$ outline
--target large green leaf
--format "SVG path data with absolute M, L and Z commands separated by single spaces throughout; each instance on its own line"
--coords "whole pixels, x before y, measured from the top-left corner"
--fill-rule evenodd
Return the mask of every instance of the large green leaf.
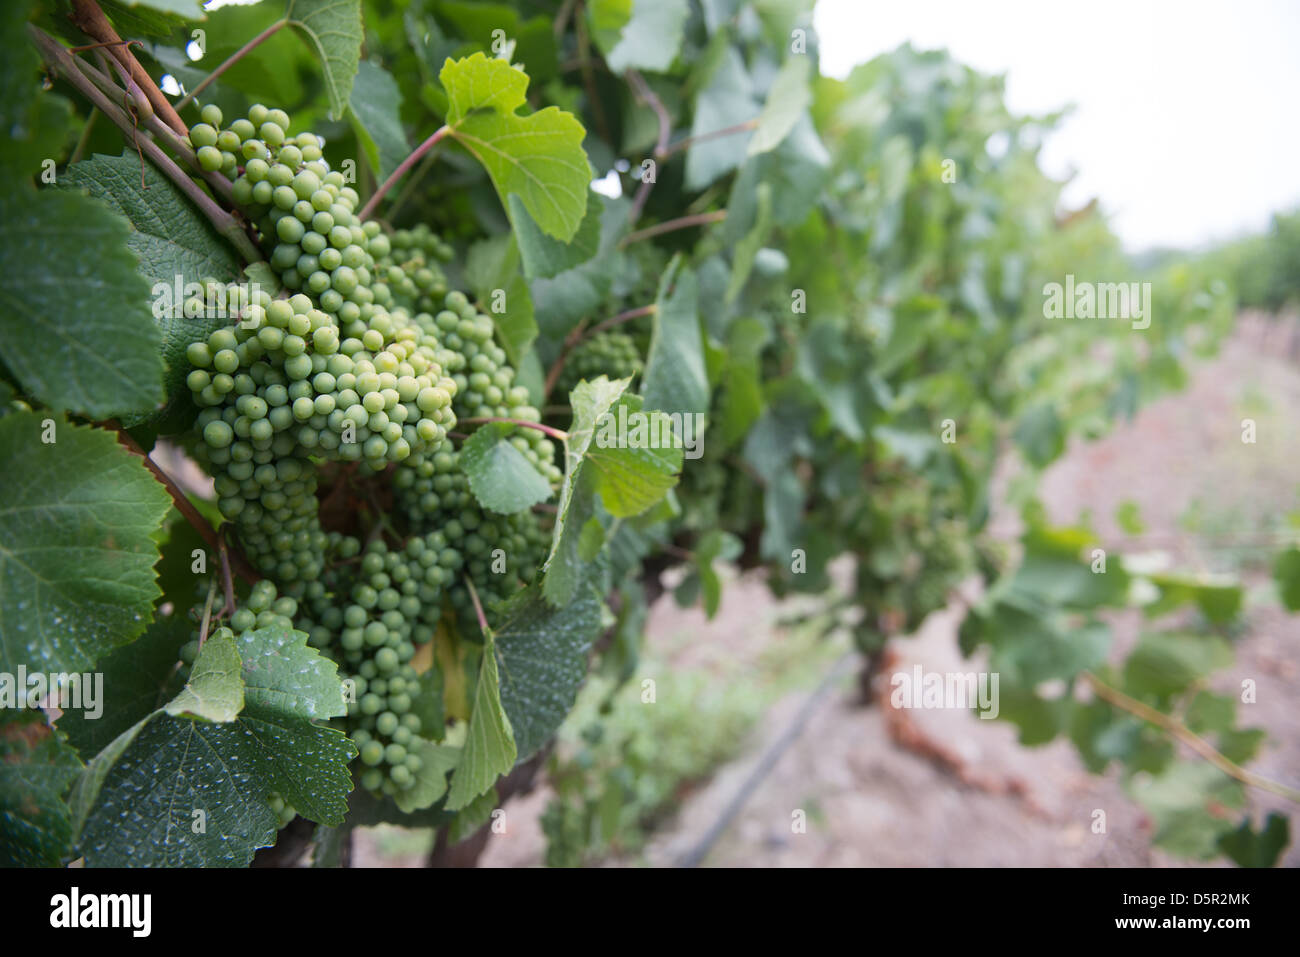
M 0 867 L 57 866 L 70 845 L 73 836 L 71 814 L 62 796 L 81 771 L 81 762 L 60 733 L 48 727 L 41 711 L 23 711 L 0 720 Z
M 516 194 L 509 197 L 509 210 L 525 274 L 529 278 L 550 278 L 591 260 L 599 251 L 601 243 L 601 204 L 591 201 L 577 232 L 567 244 L 545 235 L 532 219 L 522 201 Z
M 14 672 L 19 665 L 50 671 L 84 672 L 111 649 L 135 639 L 147 626 L 158 591 L 152 566 L 159 557 L 154 538 L 170 505 L 170 497 L 138 458 L 120 446 L 111 433 L 53 419 L 55 442 L 42 442 L 42 416 L 24 411 L 0 418 L 0 486 L 6 491 L 0 505 L 0 671 Z
M 812 100 L 812 95 L 809 83 L 811 70 L 810 58 L 803 55 L 794 55 L 787 59 L 774 78 L 765 104 L 758 118 L 755 132 L 748 145 L 748 155 L 754 155 L 770 151 L 779 145 L 791 132 L 800 118 L 807 112 Z
M 568 604 L 556 610 L 536 588 L 530 588 L 513 597 L 501 612 L 502 623 L 494 635 L 500 658 L 500 698 L 515 737 L 519 760 L 527 759 L 551 738 L 572 708 L 576 694 L 587 671 L 587 654 L 601 627 L 600 597 L 593 587 L 586 587 Z
M 470 247 L 465 263 L 465 278 L 483 310 L 491 314 L 502 347 L 515 368 L 519 369 L 538 333 L 529 286 L 521 270 L 520 252 L 514 236 L 507 234 L 483 240 Z M 496 311 L 499 303 L 503 311 Z
M 570 114 L 551 106 L 527 116 L 517 112 L 525 103 L 529 77 L 506 62 L 477 53 L 467 58 L 446 62 L 439 77 L 448 95 L 447 121 L 451 134 L 484 165 L 505 206 L 511 194 L 518 195 L 540 230 L 567 243 L 576 234 L 586 212 L 591 172 L 582 144 L 586 134 L 582 124 Z
M 608 4 L 595 4 L 592 11 L 593 21 L 605 28 L 596 32 L 596 40 L 604 49 L 606 62 L 612 72 L 620 73 L 630 68 L 654 72 L 666 72 L 672 65 L 679 51 L 690 10 L 687 0 L 632 0 L 630 15 L 616 29 L 610 29 L 623 11 L 610 11 L 607 21 L 597 20 L 599 6 L 612 6 Z M 627 0 L 616 0 L 615 6 L 626 6 Z
M 617 519 L 640 514 L 662 499 L 669 489 L 676 485 L 683 461 L 682 441 L 669 417 L 659 411 L 643 411 L 641 397 L 624 395 L 599 423 L 595 441 L 588 447 L 585 458 L 586 466 L 593 474 L 595 486 L 607 511 Z
M 577 593 L 579 578 L 586 563 L 581 557 L 579 546 L 583 527 L 592 515 L 594 488 L 590 477 L 584 474 L 582 466 L 602 416 L 609 411 L 627 389 L 631 379 L 610 380 L 601 375 L 593 380 L 580 382 L 569 396 L 574 418 L 565 445 L 565 476 L 558 503 L 551 548 L 543 568 L 543 591 L 548 601 L 557 606 L 567 605 Z
M 349 113 L 353 126 L 371 169 L 379 182 L 384 182 L 410 152 L 400 113 L 402 97 L 397 83 L 389 73 L 376 63 L 367 60 L 360 63 L 349 101 Z
M 479 428 L 462 446 L 459 462 L 475 497 L 486 509 L 505 514 L 519 512 L 547 499 L 551 494 L 550 484 L 512 443 L 509 437 L 518 430 L 509 424 L 489 423 Z
M 697 283 L 693 272 L 680 266 L 679 260 L 671 264 L 661 279 L 656 300 L 657 309 L 654 318 L 654 329 L 644 372 L 641 394 L 648 408 L 670 413 L 704 413 L 709 407 L 709 385 L 704 359 L 704 347 L 697 306 Z
M 499 777 L 509 771 L 517 758 L 517 749 L 510 724 L 502 705 L 498 667 L 493 636 L 489 633 L 486 637 L 466 739 L 452 781 L 446 804 L 447 810 L 459 810 L 466 807 L 491 787 Z
M 184 286 L 209 277 L 225 283 L 240 279 L 240 264 L 231 247 L 170 181 L 149 164 L 145 164 L 145 189 L 141 188 L 141 162 L 134 150 L 116 157 L 97 155 L 90 160 L 73 164 L 64 172 L 60 185 L 80 189 L 107 204 L 132 225 L 126 244 L 139 260 L 139 272 L 153 289 L 154 301 L 153 317 L 162 333 L 161 353 L 166 368 L 165 387 L 168 400 L 188 400 L 190 393 L 185 381 L 191 367 L 185 355 L 188 346 L 231 322 L 232 318 L 218 314 L 187 317 L 183 315 Z
M 21 184 L 43 170 L 41 165 L 62 155 L 72 113 L 71 104 L 67 99 L 50 91 L 43 91 L 40 75 L 40 58 L 31 44 L 25 25 L 35 4 L 30 0 L 14 0 L 0 8 L 0 128 L 5 131 L 5 147 L 0 152 L 0 172 L 6 177 L 6 192 L 23 192 Z
M 0 233 L 0 310 L 0 357 L 23 389 L 47 406 L 100 418 L 150 411 L 162 398 L 163 364 L 158 350 L 160 337 L 149 310 L 149 286 L 127 244 L 129 233 L 125 220 L 93 199 L 74 193 L 49 190 L 38 193 L 7 190 L 0 197 L 0 218 L 6 225 Z
M 754 119 L 759 110 L 751 79 L 737 50 L 728 45 L 712 57 L 705 59 L 705 68 L 712 67 L 712 71 L 696 98 L 691 133 L 693 140 L 687 152 L 685 185 L 690 190 L 703 189 L 744 162 L 751 133 L 742 132 L 721 136 L 707 136 Z
M 85 710 L 68 710 L 58 719 L 57 726 L 84 757 L 90 757 L 99 753 L 123 732 L 161 707 L 178 693 L 183 684 L 179 671 L 179 650 L 190 638 L 194 626 L 183 608 L 170 615 L 156 619 L 138 639 L 111 652 L 96 663 L 95 670 L 103 675 L 104 697 L 113 704 L 95 717 L 88 716 Z
M 321 63 L 326 91 L 331 105 L 331 119 L 341 119 L 349 102 L 353 85 L 358 69 L 363 38 L 361 0 L 287 0 L 286 17 L 291 25 L 310 45 Z
M 72 803 L 82 827 L 81 847 L 89 866 L 240 866 L 248 863 L 256 849 L 274 842 L 277 820 L 266 799 L 274 791 L 306 818 L 332 826 L 343 822 L 351 783 L 348 765 L 357 751 L 345 734 L 312 722 L 341 715 L 346 709 L 335 664 L 307 646 L 306 634 L 272 626 L 231 637 L 212 636 L 200 655 L 188 684 L 171 704 L 150 714 L 120 735 L 91 762 L 74 792 Z M 241 712 L 224 721 L 232 692 L 230 648 L 237 652 L 244 703 Z M 202 702 L 198 717 L 175 717 L 171 712 L 193 713 L 194 702 Z

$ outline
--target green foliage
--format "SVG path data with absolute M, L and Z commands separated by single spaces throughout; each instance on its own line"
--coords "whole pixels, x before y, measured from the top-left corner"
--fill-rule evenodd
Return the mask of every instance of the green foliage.
M 90 113 L 67 81 L 44 93 L 22 3 L 5 7 L 0 114 L 9 137 L 0 287 L 12 319 L 0 324 L 0 669 L 101 670 L 112 692 L 103 720 L 68 710 L 52 729 L 27 716 L 0 726 L 0 857 L 20 863 L 245 865 L 295 813 L 321 824 L 319 861 L 337 861 L 349 828 L 379 820 L 443 828 L 454 843 L 480 827 L 507 793 L 502 777 L 556 738 L 594 661 L 612 720 L 581 705 L 582 748 L 568 734 L 550 771 L 559 796 L 545 817 L 553 863 L 576 863 L 642 825 L 732 747 L 752 709 L 697 710 L 703 687 L 681 684 L 647 725 L 616 689 L 635 671 L 647 604 L 667 566 L 682 565 L 675 597 L 717 613 L 729 563 L 762 567 L 775 594 L 828 592 L 833 560 L 848 557 L 852 590 L 826 614 L 865 654 L 916 628 L 975 573 L 989 586 L 961 627 L 963 650 L 985 647 L 1002 679 L 1002 712 L 1029 745 L 1067 735 L 1093 772 L 1113 765 L 1156 824 L 1156 843 L 1182 855 L 1271 865 L 1289 840 L 1288 822 L 1272 816 L 1255 832 L 1242 783 L 1210 763 L 1177 761 L 1167 733 L 1176 720 L 1238 765 L 1255 757 L 1263 733 L 1238 726 L 1234 700 L 1207 689 L 1229 664 L 1244 591 L 1233 581 L 1159 571 L 1104 553 L 1087 527 L 1054 528 L 1029 504 L 1018 561 L 1004 562 L 985 529 L 1001 451 L 1013 442 L 1029 469 L 1012 487 L 1019 504 L 1072 440 L 1098 436 L 1152 397 L 1185 384 L 1189 357 L 1208 354 L 1233 321 L 1230 289 L 1183 262 L 1153 277 L 1155 323 L 1049 319 L 1042 299 L 1047 282 L 1112 280 L 1134 274 L 1102 218 L 1086 210 L 1058 221 L 1059 187 L 1038 169 L 1036 144 L 1055 120 L 1010 115 L 1000 81 L 908 46 L 858 67 L 842 82 L 819 74 L 806 3 L 592 0 L 556 17 L 532 2 L 267 0 L 206 14 L 208 50 L 196 66 L 184 51 L 200 9 L 191 3 L 105 4 L 120 33 L 153 39 L 142 64 L 191 88 L 258 34 L 273 30 L 183 109 L 210 201 L 195 205 L 179 186 L 200 179 L 179 157 L 140 168 L 136 136 L 100 117 L 75 149 L 69 140 Z M 213 498 L 192 503 L 221 529 L 219 550 L 175 522 L 166 491 L 115 438 L 123 424 L 148 448 L 165 431 L 213 477 Z M 264 286 L 219 317 L 160 310 L 159 288 L 203 280 L 206 290 L 246 275 Z M 1278 218 L 1268 268 L 1236 283 L 1248 301 L 1285 302 L 1296 229 Z M 1107 613 L 1141 606 L 1143 635 L 1121 660 L 1112 653 Z M 1282 603 L 1299 608 L 1300 553 L 1285 551 L 1274 569 Z M 430 148 L 392 191 L 376 194 L 415 142 Z M 598 196 L 590 182 L 612 172 L 624 196 Z M 59 189 L 33 188 L 53 157 Z

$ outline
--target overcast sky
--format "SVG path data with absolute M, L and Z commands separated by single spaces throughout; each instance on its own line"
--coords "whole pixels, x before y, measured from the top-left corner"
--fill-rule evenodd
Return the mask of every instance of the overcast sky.
M 909 40 L 921 49 L 947 48 L 961 61 L 986 72 L 1006 73 L 1009 105 L 1018 113 L 1040 113 L 1073 103 L 1077 108 L 1045 146 L 1042 164 L 1053 177 L 1077 173 L 1064 198 L 1073 208 L 1096 195 L 1126 246 L 1135 251 L 1152 245 L 1195 246 L 1265 227 L 1272 212 L 1300 205 L 1300 3 L 1295 0 L 1097 0 L 1075 4 L 1026 0 L 909 0 L 901 3 L 872 0 L 819 0 L 815 16 L 825 74 L 843 77 L 856 65 Z

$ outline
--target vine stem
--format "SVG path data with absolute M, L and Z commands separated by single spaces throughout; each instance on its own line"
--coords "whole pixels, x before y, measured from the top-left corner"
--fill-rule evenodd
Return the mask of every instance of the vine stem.
M 608 329 L 640 317 L 656 315 L 657 311 L 657 304 L 650 304 L 645 306 L 627 310 L 603 321 L 591 329 L 587 337 L 593 336 Z
M 1106 684 L 1089 672 L 1083 672 L 1081 676 L 1097 696 L 1114 706 L 1144 720 L 1157 727 L 1185 745 L 1224 773 L 1246 785 L 1275 794 L 1300 805 L 1300 791 L 1247 770 L 1232 761 L 1176 719 Z
M 663 148 L 661 158 L 666 158 L 696 143 L 755 130 L 758 125 L 758 120 L 754 119 L 731 126 L 686 137 Z
M 562 430 L 537 422 L 517 418 L 489 416 L 485 417 L 473 417 L 458 420 L 462 424 L 482 424 L 496 422 L 507 423 L 534 429 L 560 441 L 567 442 L 569 434 Z
M 588 320 L 584 319 L 566 336 L 559 355 L 549 370 L 544 382 L 543 391 L 543 398 L 549 397 L 555 386 L 571 351 L 582 338 Z
M 170 495 L 176 508 L 215 553 L 223 555 L 229 550 L 221 541 L 218 534 L 169 475 L 153 461 L 135 440 L 116 421 L 107 421 L 104 425 L 115 432 L 119 443 L 143 460 L 144 464 L 164 486 Z M 232 551 L 231 566 L 238 575 L 250 584 L 256 583 L 261 578 L 242 554 Z
M 141 151 L 198 209 L 226 239 L 233 244 L 248 263 L 261 261 L 260 253 L 234 217 L 219 205 L 206 193 L 149 137 L 139 135 L 139 131 L 124 110 L 112 102 L 82 71 L 94 68 L 77 61 L 51 37 L 30 24 L 29 29 L 36 45 L 52 70 L 73 86 L 128 136 L 133 138 Z
M 206 640 L 211 621 L 211 612 L 216 590 L 216 578 L 211 578 L 204 608 L 198 639 L 198 647 L 201 649 Z
M 620 241 L 619 246 L 621 248 L 633 243 L 677 230 L 724 221 L 727 215 L 727 210 L 718 210 L 709 212 L 690 215 L 666 221 L 647 228 L 630 233 Z
M 203 171 L 198 162 L 196 153 L 187 141 L 159 119 L 151 110 L 147 110 L 141 120 L 145 128 L 157 137 L 191 169 L 195 175 L 200 176 L 218 198 L 229 205 L 233 205 L 232 183 L 218 172 Z M 109 98 L 122 97 L 126 91 L 114 84 L 106 74 L 80 59 L 73 59 L 77 68 Z M 147 100 L 143 106 L 148 107 Z M 132 135 L 136 132 L 133 128 Z
M 411 153 L 375 191 L 359 213 L 359 219 L 363 221 L 372 218 L 374 210 L 383 197 L 402 176 L 444 137 L 451 131 L 451 127 L 444 124 Z
M 669 138 L 671 134 L 671 118 L 665 106 L 637 70 L 629 69 L 626 73 L 626 77 L 638 100 L 648 105 L 656 115 L 658 126 L 658 136 L 653 156 L 657 161 L 666 158 Z M 629 224 L 635 224 L 640 217 L 654 183 L 654 179 L 642 181 L 635 195 L 628 219 Z
M 468 588 L 480 628 L 485 636 L 490 636 L 491 632 L 480 600 L 475 587 L 470 577 L 467 574 L 464 579 Z
M 75 25 L 113 55 L 130 74 L 135 83 L 141 88 L 153 109 L 168 125 L 182 136 L 188 133 L 187 126 L 148 73 L 135 58 L 98 5 L 94 0 L 72 0 L 73 11 L 72 18 Z
M 177 103 L 175 108 L 178 113 L 190 103 L 209 85 L 213 82 L 223 73 L 246 55 L 289 23 L 287 19 L 282 19 L 271 25 L 230 56 L 190 91 L 185 94 Z

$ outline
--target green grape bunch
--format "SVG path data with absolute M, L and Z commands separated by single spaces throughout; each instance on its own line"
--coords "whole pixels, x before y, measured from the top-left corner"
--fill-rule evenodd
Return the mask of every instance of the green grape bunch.
M 549 534 L 536 514 L 497 515 L 482 508 L 471 492 L 448 432 L 472 433 L 478 419 L 540 420 L 540 414 L 495 338 L 495 322 L 449 284 L 441 266 L 453 256 L 452 247 L 423 225 L 386 234 L 377 222 L 358 219 L 358 195 L 324 159 L 321 139 L 308 131 L 291 136 L 288 114 L 258 105 L 226 126 L 219 109 L 207 105 L 189 135 L 203 168 L 229 177 L 235 202 L 253 229 L 284 292 L 237 293 L 228 300 L 230 323 L 187 347 L 189 389 L 198 407 L 196 452 L 213 476 L 217 502 L 255 568 L 266 575 L 229 616 L 217 602 L 221 625 L 237 632 L 274 623 L 300 630 L 352 680 L 347 716 L 337 720 L 359 749 L 359 784 L 378 795 L 394 796 L 413 786 L 421 770 L 420 735 L 428 732 L 415 708 L 420 681 L 413 662 L 448 614 L 469 633 L 478 633 L 471 588 L 490 610 L 532 580 L 546 553 Z M 390 483 L 394 508 L 389 512 L 364 511 L 374 524 L 365 540 L 321 525 L 319 467 L 337 462 L 357 478 L 376 477 Z M 555 444 L 540 431 L 517 426 L 508 439 L 553 487 L 562 479 Z M 602 337 L 591 359 L 640 366 L 634 346 L 616 337 Z M 190 663 L 197 651 L 197 635 L 181 654 Z
M 612 379 L 627 378 L 639 375 L 643 368 L 642 356 L 632 336 L 617 330 L 608 330 L 582 340 L 567 356 L 557 385 L 562 395 L 566 395 L 581 381 L 605 375 Z

